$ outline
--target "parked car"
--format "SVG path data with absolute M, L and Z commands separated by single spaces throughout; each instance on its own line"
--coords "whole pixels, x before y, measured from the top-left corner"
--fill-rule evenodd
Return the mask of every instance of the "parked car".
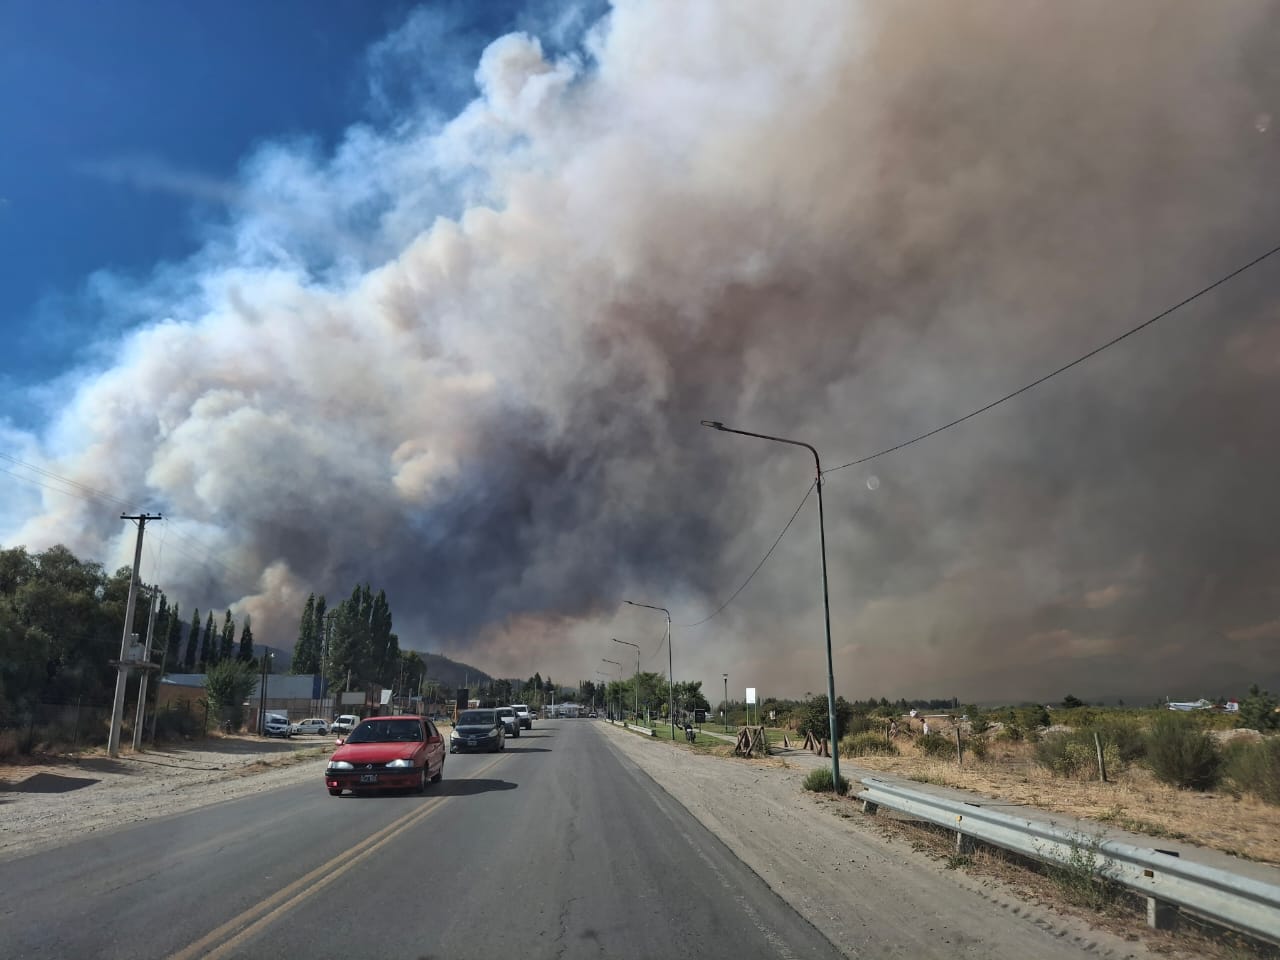
M 422 716 L 405 715 L 372 718 L 359 722 L 331 757 L 325 771 L 325 783 L 331 796 L 339 796 L 345 789 L 357 793 L 389 789 L 411 789 L 423 794 L 428 783 L 442 779 L 444 760 L 444 739 L 432 722 Z
M 330 732 L 339 735 L 346 735 L 353 731 L 360 721 L 359 717 L 355 715 L 338 715 L 330 726 Z
M 520 735 L 521 725 L 518 717 L 514 709 L 509 706 L 495 708 L 504 725 L 506 735 L 518 738 Z
M 450 752 L 455 753 L 473 750 L 495 752 L 505 749 L 505 725 L 495 709 L 469 709 L 461 712 L 450 736 Z
M 291 733 L 295 735 L 304 734 L 314 734 L 327 735 L 329 732 L 329 726 L 327 722 L 321 718 L 309 718 L 293 723 Z
M 521 726 L 525 729 L 532 729 L 533 721 L 533 716 L 527 704 L 512 704 L 511 707 L 515 712 Z
M 292 737 L 292 725 L 287 716 L 279 714 L 267 714 L 264 719 L 263 729 L 264 735 L 269 737 L 276 736 L 286 739 Z

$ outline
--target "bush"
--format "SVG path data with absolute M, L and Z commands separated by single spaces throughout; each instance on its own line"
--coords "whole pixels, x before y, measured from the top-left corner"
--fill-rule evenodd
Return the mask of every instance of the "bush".
M 1037 763 L 1061 777 L 1079 779 L 1096 779 L 1099 774 L 1097 763 L 1097 749 L 1092 732 L 1074 731 L 1069 733 L 1057 733 L 1048 735 L 1036 744 L 1034 757 Z M 1103 740 L 1103 758 L 1108 770 L 1117 771 L 1122 765 L 1120 755 L 1114 742 Z
M 1280 805 L 1280 738 L 1272 737 L 1256 743 L 1238 742 L 1227 749 L 1223 764 L 1223 774 L 1236 790 L 1253 795 L 1270 804 Z
M 937 759 L 955 759 L 956 750 L 954 741 L 936 732 L 921 736 L 917 739 L 916 744 L 925 756 Z
M 829 739 L 828 701 L 826 695 L 818 695 L 804 701 L 796 712 L 797 722 L 797 731 L 801 736 L 811 732 L 818 740 Z M 843 697 L 836 697 L 836 711 L 837 742 L 844 738 L 853 717 L 852 706 Z
M 1109 758 L 1108 747 L 1113 747 L 1120 764 L 1128 765 L 1142 758 L 1146 751 L 1146 738 L 1137 718 L 1116 714 L 1098 716 L 1082 728 L 1082 732 L 1088 735 L 1091 741 L 1094 731 L 1098 733 L 1104 745 L 1104 754 L 1110 767 L 1114 762 Z
M 815 792 L 833 792 L 833 775 L 830 767 L 823 767 L 811 771 L 805 778 L 803 782 L 804 789 Z M 840 779 L 840 794 L 847 793 L 849 785 L 848 779 L 842 775 Z
M 987 754 L 987 742 L 983 739 L 979 737 L 970 737 L 963 740 L 963 750 L 965 755 L 980 760 L 985 758 Z
M 1177 787 L 1201 790 L 1211 789 L 1220 781 L 1221 757 L 1212 740 L 1198 725 L 1192 717 L 1180 713 L 1166 712 L 1155 719 L 1146 742 L 1147 761 L 1153 773 L 1160 781 Z
M 889 755 L 896 756 L 899 752 L 896 746 L 879 733 L 868 731 L 853 734 L 843 739 L 840 744 L 840 755 L 844 757 L 858 757 L 872 755 Z

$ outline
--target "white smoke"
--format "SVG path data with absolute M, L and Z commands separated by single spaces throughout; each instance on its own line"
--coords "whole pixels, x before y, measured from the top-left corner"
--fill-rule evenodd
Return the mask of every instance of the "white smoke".
M 167 552 L 166 586 L 182 604 L 250 609 L 260 643 L 290 645 L 301 595 L 342 596 L 357 579 L 388 587 L 403 646 L 453 652 L 496 674 L 591 678 L 609 636 L 641 639 L 656 671 L 661 622 L 619 604 L 624 597 L 671 606 L 679 623 L 700 618 L 751 570 L 813 477 L 803 453 L 698 429 L 703 416 L 811 440 L 833 461 L 869 451 L 978 405 L 1172 301 L 1256 251 L 1275 219 L 1275 136 L 1257 118 L 1276 108 L 1275 6 L 1064 5 L 627 2 L 585 32 L 573 53 L 551 58 L 530 34 L 495 38 L 475 70 L 476 99 L 443 122 L 431 105 L 352 127 L 331 156 L 306 143 L 274 143 L 249 156 L 235 185 L 196 184 L 233 202 L 200 254 L 138 286 L 113 286 L 108 311 L 136 321 L 39 433 L 8 440 L 50 469 L 165 514 L 206 548 Z M 1209 326 L 1229 302 L 1232 338 L 1266 336 L 1254 285 L 1223 301 L 969 426 L 826 485 L 839 687 L 849 695 L 1046 696 L 1068 681 L 1105 693 L 1159 649 L 1170 682 L 1197 677 L 1205 639 L 1273 620 L 1276 552 L 1247 538 L 1248 522 L 1222 522 L 1220 495 L 1261 510 L 1269 453 L 1255 410 L 1276 400 L 1273 367 L 1246 376 Z M 721 618 L 674 637 L 678 674 L 739 680 L 790 695 L 824 687 L 813 504 L 751 587 Z M 112 511 L 50 491 L 8 510 L 5 543 L 52 544 L 124 562 L 131 533 Z M 374 74 L 413 65 L 417 20 L 369 58 Z M 1265 668 L 1264 642 L 1239 641 L 1214 679 Z M 1208 398 L 1194 418 L 1182 406 L 1193 370 Z M 155 188 L 183 190 L 184 178 L 151 164 Z M 110 167 L 110 176 L 138 183 L 138 169 Z

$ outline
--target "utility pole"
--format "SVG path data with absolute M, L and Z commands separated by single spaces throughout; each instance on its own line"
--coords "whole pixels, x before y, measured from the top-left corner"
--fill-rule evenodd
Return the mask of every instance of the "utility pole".
M 128 656 L 138 588 L 138 583 L 145 526 L 148 521 L 163 519 L 159 514 L 153 515 L 145 513 L 138 515 L 121 515 L 121 519 L 135 521 L 138 526 L 134 560 L 127 601 L 122 636 L 120 657 L 117 663 L 117 675 L 107 753 L 113 758 L 118 757 L 129 665 Z
M 144 656 L 145 667 L 140 678 L 136 715 L 133 733 L 133 750 L 141 752 L 144 726 L 152 645 L 157 612 L 159 589 L 153 584 L 150 589 L 150 604 Z

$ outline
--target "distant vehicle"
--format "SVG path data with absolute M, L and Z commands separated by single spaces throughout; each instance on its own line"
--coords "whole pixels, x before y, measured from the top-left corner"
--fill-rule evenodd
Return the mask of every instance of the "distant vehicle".
M 330 726 L 330 731 L 335 734 L 342 735 L 348 734 L 360 723 L 360 718 L 355 715 L 338 715 Z
M 496 707 L 496 713 L 502 721 L 505 727 L 505 734 L 518 738 L 520 736 L 521 724 L 519 718 L 512 706 Z
M 308 718 L 292 724 L 291 733 L 295 735 L 306 734 L 314 734 L 327 735 L 329 731 L 329 726 L 327 722 L 321 718 Z
M 331 796 L 339 796 L 345 789 L 357 794 L 367 791 L 409 788 L 423 794 L 428 783 L 442 780 L 444 760 L 444 739 L 430 719 L 419 716 L 374 717 L 358 723 L 330 759 L 325 771 L 325 783 Z
M 511 707 L 515 712 L 521 726 L 525 729 L 532 729 L 533 721 L 533 715 L 526 704 L 512 704 Z
M 286 739 L 292 737 L 292 725 L 287 716 L 279 714 L 267 714 L 264 719 L 263 732 L 266 737 L 278 736 Z
M 598 713 L 594 711 L 591 711 L 588 717 L 593 719 L 598 718 Z
M 450 752 L 482 751 L 495 752 L 505 749 L 505 725 L 494 709 L 468 709 L 460 713 L 450 737 Z

